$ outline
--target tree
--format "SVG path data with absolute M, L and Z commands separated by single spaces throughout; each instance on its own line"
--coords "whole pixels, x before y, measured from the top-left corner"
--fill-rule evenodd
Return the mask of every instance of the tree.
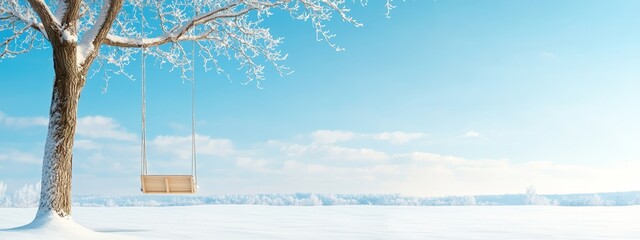
M 14 196 L 12 200 L 13 204 L 13 207 L 24 208 L 34 207 L 38 205 L 38 196 L 40 192 L 40 183 L 33 184 L 26 184 L 21 188 L 14 192 Z
M 315 29 L 318 39 L 323 40 L 337 50 L 342 50 L 330 41 L 334 35 L 326 29 L 326 23 L 336 16 L 340 19 L 357 26 L 362 25 L 347 14 L 349 10 L 344 0 L 170 0 L 3 0 L 0 4 L 0 35 L 3 39 L 0 43 L 0 58 L 11 58 L 34 49 L 51 48 L 55 73 L 49 118 L 48 133 L 44 151 L 39 209 L 36 217 L 53 214 L 63 218 L 71 215 L 71 187 L 72 151 L 76 126 L 78 102 L 90 70 L 95 69 L 131 77 L 123 70 L 141 51 L 182 71 L 183 75 L 195 67 L 191 60 L 188 47 L 183 46 L 181 42 L 189 41 L 197 44 L 198 54 L 204 61 L 204 67 L 224 73 L 218 61 L 221 56 L 238 61 L 249 81 L 264 79 L 264 64 L 271 64 L 282 76 L 288 69 L 279 63 L 287 58 L 277 49 L 282 39 L 272 36 L 269 29 L 262 27 L 260 23 L 276 12 L 284 12 L 297 20 L 309 21 Z M 387 13 L 394 7 L 391 0 L 386 0 Z M 360 0 L 360 5 L 366 5 L 368 0 Z
M 7 185 L 2 181 L 0 181 L 0 207 L 7 207 L 9 206 L 9 202 L 8 197 L 5 196 L 6 191 L 7 189 Z
M 526 190 L 526 200 L 525 204 L 530 205 L 557 205 L 557 202 L 549 199 L 543 196 L 540 196 L 537 192 L 536 188 L 533 186 L 529 186 Z

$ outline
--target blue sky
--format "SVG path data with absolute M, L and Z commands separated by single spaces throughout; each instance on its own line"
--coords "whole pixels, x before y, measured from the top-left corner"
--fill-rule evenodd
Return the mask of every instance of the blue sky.
M 637 16 L 638 1 L 506 1 L 409 1 L 398 4 L 390 19 L 384 18 L 385 6 L 370 2 L 369 7 L 354 7 L 352 14 L 365 25 L 359 28 L 337 21 L 329 25 L 337 36 L 333 41 L 348 50 L 337 53 L 325 43 L 317 41 L 309 23 L 292 21 L 286 14 L 276 15 L 265 22 L 277 36 L 286 37 L 281 49 L 290 55 L 286 63 L 296 72 L 282 78 L 270 71 L 259 89 L 252 82 L 244 86 L 242 76 L 234 73 L 232 82 L 214 73 L 197 72 L 197 92 L 199 167 L 202 194 L 306 192 L 341 193 L 401 193 L 413 195 L 520 193 L 532 184 L 542 193 L 559 193 L 638 190 L 640 162 L 640 109 L 634 106 L 639 102 L 640 20 Z M 74 190 L 76 194 L 136 194 L 139 188 L 140 82 L 116 76 L 109 81 L 107 93 L 103 93 L 106 82 L 98 75 L 88 81 L 81 98 L 74 162 Z M 14 188 L 39 180 L 53 74 L 50 50 L 40 50 L 2 61 L 0 67 L 0 178 Z M 176 73 L 148 64 L 148 128 L 150 173 L 189 173 L 190 88 Z M 139 78 L 139 63 L 133 63 L 129 72 Z

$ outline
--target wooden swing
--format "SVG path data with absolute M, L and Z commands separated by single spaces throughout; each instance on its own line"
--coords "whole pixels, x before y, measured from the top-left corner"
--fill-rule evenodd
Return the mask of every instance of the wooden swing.
M 149 175 L 148 172 L 146 148 L 146 84 L 145 53 L 146 47 L 143 46 L 142 51 L 142 107 L 141 152 L 141 191 L 145 194 L 194 194 L 198 191 L 197 178 L 196 144 L 195 141 L 196 134 L 195 125 L 195 62 L 193 72 L 191 83 L 192 107 L 192 119 L 191 123 L 192 127 L 191 138 L 191 157 L 192 161 L 191 166 L 191 175 Z M 193 44 L 193 60 L 195 61 L 195 43 Z M 144 40 L 144 22 L 142 22 L 142 36 Z
M 148 174 L 148 170 L 146 148 L 146 85 L 144 69 L 144 58 L 143 56 L 142 99 L 142 114 L 141 163 L 142 167 L 141 176 L 141 191 L 145 194 L 193 194 L 197 192 L 197 168 L 195 138 L 195 82 L 194 84 L 195 79 L 192 79 L 192 116 L 191 151 L 192 167 L 190 175 L 152 175 Z
M 197 187 L 195 183 L 195 179 L 193 175 L 141 175 L 142 188 L 142 192 L 146 194 L 193 194 L 197 192 Z

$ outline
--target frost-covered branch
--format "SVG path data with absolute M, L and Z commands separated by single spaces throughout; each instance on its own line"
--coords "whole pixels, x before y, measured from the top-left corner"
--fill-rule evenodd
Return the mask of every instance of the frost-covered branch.
M 393 9 L 397 7 L 396 6 L 392 4 L 394 0 L 386 0 L 386 5 L 385 5 L 387 9 L 386 17 L 389 18 L 390 18 L 390 14 Z
M 286 12 L 296 20 L 309 21 L 316 30 L 318 40 L 326 42 L 336 50 L 343 50 L 331 40 L 334 36 L 325 25 L 336 15 L 343 21 L 358 26 L 363 25 L 347 14 L 350 10 L 345 0 L 237 0 L 215 1 L 210 0 L 182 1 L 168 1 L 160 0 L 148 2 L 141 0 L 132 3 L 131 8 L 136 9 L 138 16 L 130 16 L 143 26 L 146 31 L 134 26 L 121 26 L 119 31 L 112 31 L 106 38 L 104 43 L 113 51 L 125 51 L 130 52 L 134 49 L 146 48 L 149 55 L 157 59 L 160 64 L 168 63 L 172 69 L 179 69 L 185 73 L 193 69 L 190 48 L 181 45 L 182 42 L 197 41 L 198 54 L 204 61 L 206 71 L 214 69 L 219 73 L 225 73 L 218 61 L 223 59 L 236 60 L 247 76 L 249 81 L 264 79 L 265 69 L 263 63 L 271 64 L 282 76 L 290 71 L 280 63 L 288 56 L 279 51 L 278 47 L 282 42 L 282 38 L 271 35 L 270 29 L 261 27 L 261 23 L 277 11 Z M 361 2 L 362 6 L 366 4 L 365 0 Z M 148 8 L 140 12 L 143 7 Z M 183 78 L 187 78 L 184 73 Z
M 0 39 L 0 59 L 7 58 L 12 58 L 20 54 L 25 53 L 34 48 L 43 48 L 43 37 L 47 38 L 47 33 L 43 24 L 39 20 L 37 14 L 26 3 L 22 3 L 16 0 L 4 0 L 0 2 L 0 36 L 4 37 Z
M 51 33 L 57 33 L 60 28 L 60 23 L 51 10 L 43 0 L 28 0 L 32 10 L 36 12 L 40 19 L 48 35 L 54 35 Z
M 58 7 L 56 11 L 56 16 L 60 21 L 63 29 L 71 28 L 75 32 L 76 27 L 77 23 L 80 16 L 79 14 L 82 4 L 82 0 L 59 0 Z
M 332 41 L 335 36 L 329 29 L 328 23 L 335 19 L 358 26 L 363 25 L 351 16 L 349 5 L 358 2 L 363 6 L 368 4 L 367 0 L 169 0 L 3 0 L 0 4 L 0 30 L 12 33 L 0 40 L 1 58 L 12 57 L 36 47 L 42 47 L 45 39 L 66 44 L 77 45 L 77 65 L 84 72 L 97 60 L 94 70 L 104 69 L 107 77 L 119 73 L 131 78 L 124 68 L 133 62 L 144 47 L 148 55 L 162 66 L 168 64 L 171 70 L 178 69 L 183 73 L 183 79 L 195 67 L 192 51 L 201 58 L 206 70 L 213 70 L 226 75 L 219 61 L 225 60 L 238 62 L 240 70 L 244 71 L 249 81 L 263 79 L 265 74 L 265 64 L 273 66 L 276 71 L 282 75 L 290 71 L 280 63 L 288 57 L 278 49 L 283 39 L 272 35 L 270 29 L 261 24 L 275 13 L 286 13 L 294 19 L 309 22 L 315 30 L 318 41 L 323 41 L 336 50 L 344 50 Z M 394 9 L 393 0 L 386 0 L 387 11 Z M 184 45 L 185 42 L 194 42 L 194 46 Z M 44 39 L 37 38 L 40 32 Z
M 119 12 L 123 5 L 123 0 L 104 0 L 104 2 L 100 14 L 90 29 L 84 35 L 78 49 L 78 62 L 83 69 L 89 69 L 89 65 L 98 54 L 100 45 L 101 45 L 109 32 L 112 28 L 112 26 L 116 19 Z
M 208 39 L 212 40 L 217 39 L 209 36 L 216 32 L 212 29 L 210 29 L 201 34 L 195 35 L 186 35 L 190 30 L 199 25 L 224 18 L 234 18 L 246 14 L 251 10 L 256 10 L 254 9 L 245 9 L 239 12 L 234 12 L 224 13 L 239 4 L 235 3 L 228 6 L 220 8 L 205 14 L 195 17 L 180 27 L 176 27 L 160 36 L 151 38 L 128 38 L 112 34 L 108 35 L 105 40 L 105 44 L 118 47 L 139 48 L 145 48 L 162 45 L 171 42 L 187 41 Z M 158 13 L 159 18 L 163 18 L 166 14 Z M 162 29 L 165 29 L 165 25 L 163 24 Z M 161 23 L 165 21 L 161 19 Z

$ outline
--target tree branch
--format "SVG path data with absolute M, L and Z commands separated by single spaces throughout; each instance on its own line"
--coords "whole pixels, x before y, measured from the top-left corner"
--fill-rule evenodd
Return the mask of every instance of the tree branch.
M 1 27 L 0 26 L 0 31 L 6 29 L 8 29 L 10 25 L 14 25 L 15 21 L 19 21 L 23 23 L 30 28 L 37 31 L 41 33 L 45 39 L 48 39 L 47 33 L 43 25 L 44 24 L 38 23 L 36 19 L 27 19 L 27 17 L 26 17 L 8 9 L 0 8 L 0 21 L 7 21 L 13 18 L 12 22 Z M 2 14 L 4 14 L 7 16 L 2 16 Z
M 123 4 L 123 0 L 104 0 L 104 3 L 101 9 L 101 13 L 91 29 L 84 35 L 78 49 L 80 56 L 78 62 L 84 69 L 88 69 L 88 67 L 92 61 L 98 55 L 99 47 L 104 41 L 116 18 L 118 13 L 122 7 Z
M 45 39 L 49 38 L 43 24 L 40 23 L 39 16 L 30 8 L 29 3 L 23 2 L 22 4 L 16 0 L 5 0 L 0 2 L 0 59 L 8 58 L 12 58 L 16 56 L 27 52 L 35 48 L 39 49 L 43 47 L 39 38 L 41 36 Z M 44 14 L 48 11 L 44 9 Z
M 27 26 L 23 28 L 14 33 L 14 35 L 9 37 L 4 41 L 0 44 L 0 48 L 3 48 L 3 50 L 0 54 L 0 59 L 6 56 L 13 56 L 21 54 L 26 52 L 30 50 L 33 46 L 33 38 L 30 42 L 28 47 L 18 51 L 14 51 L 9 48 L 9 44 L 13 41 L 21 36 L 24 32 L 28 30 L 32 26 Z
M 38 15 L 42 23 L 43 28 L 48 36 L 58 35 L 60 32 L 60 28 L 59 22 L 56 18 L 52 13 L 49 7 L 41 0 L 28 0 L 28 1 L 32 8 Z
M 212 30 L 196 36 L 186 36 L 185 34 L 195 27 L 207 23 L 212 22 L 218 19 L 229 18 L 234 18 L 245 14 L 257 8 L 246 8 L 241 11 L 224 14 L 218 14 L 227 11 L 239 5 L 239 2 L 237 2 L 195 17 L 191 20 L 187 22 L 181 27 L 175 28 L 171 31 L 161 36 L 152 38 L 134 39 L 119 36 L 111 34 L 107 35 L 104 44 L 112 46 L 134 48 L 143 48 L 162 45 L 166 43 L 184 41 L 205 39 L 215 31 Z
M 82 1 L 80 0 L 63 0 L 60 4 L 64 4 L 65 10 L 64 8 L 64 13 L 60 19 L 62 27 L 65 28 L 71 28 L 74 33 L 76 32 L 77 28 L 77 23 L 79 16 L 79 9 L 80 11 Z
M 254 79 L 260 80 L 264 78 L 264 63 L 271 63 L 282 76 L 289 69 L 279 64 L 288 57 L 279 51 L 278 47 L 282 42 L 282 38 L 274 37 L 269 29 L 260 25 L 277 10 L 287 13 L 294 19 L 309 22 L 316 32 L 317 40 L 327 42 L 335 50 L 343 50 L 331 41 L 335 35 L 328 30 L 327 23 L 335 19 L 350 23 L 356 26 L 362 25 L 349 15 L 348 1 L 342 0 L 194 0 L 141 0 L 125 1 L 121 11 L 110 27 L 105 21 L 113 1 L 102 0 L 96 4 L 104 4 L 103 8 L 92 6 L 89 13 L 80 18 L 80 22 L 90 22 L 79 26 L 83 38 L 78 44 L 78 58 L 82 68 L 86 70 L 94 59 L 99 57 L 102 62 L 116 67 L 118 72 L 125 72 L 123 67 L 138 59 L 134 57 L 140 53 L 139 49 L 146 48 L 145 54 L 156 59 L 157 63 L 172 65 L 170 70 L 179 69 L 183 72 L 183 78 L 188 79 L 184 72 L 195 68 L 193 60 L 198 54 L 202 57 L 205 69 L 211 69 L 209 64 L 213 64 L 219 73 L 223 72 L 217 61 L 223 58 L 239 61 L 240 69 L 246 70 L 246 74 L 250 81 Z M 180 43 L 188 41 L 196 41 L 197 46 L 192 49 Z M 103 39 L 98 34 L 102 27 L 108 27 Z M 351 0 L 365 5 L 368 0 Z M 148 15 L 152 15 L 153 20 L 147 21 Z M 66 3 L 72 0 L 58 0 Z M 83 1 L 80 11 L 86 5 Z M 388 4 L 394 0 L 385 0 Z
M 126 38 L 110 34 L 105 38 L 104 44 L 109 46 L 129 48 L 145 48 L 157 46 L 172 42 L 190 41 L 195 40 L 195 41 L 208 39 L 209 40 L 217 40 L 218 38 L 212 36 L 212 33 L 217 32 L 213 30 L 210 30 L 206 32 L 195 36 L 191 35 L 185 35 L 178 37 L 180 38 L 166 36 L 157 38 L 152 38 L 136 39 Z

